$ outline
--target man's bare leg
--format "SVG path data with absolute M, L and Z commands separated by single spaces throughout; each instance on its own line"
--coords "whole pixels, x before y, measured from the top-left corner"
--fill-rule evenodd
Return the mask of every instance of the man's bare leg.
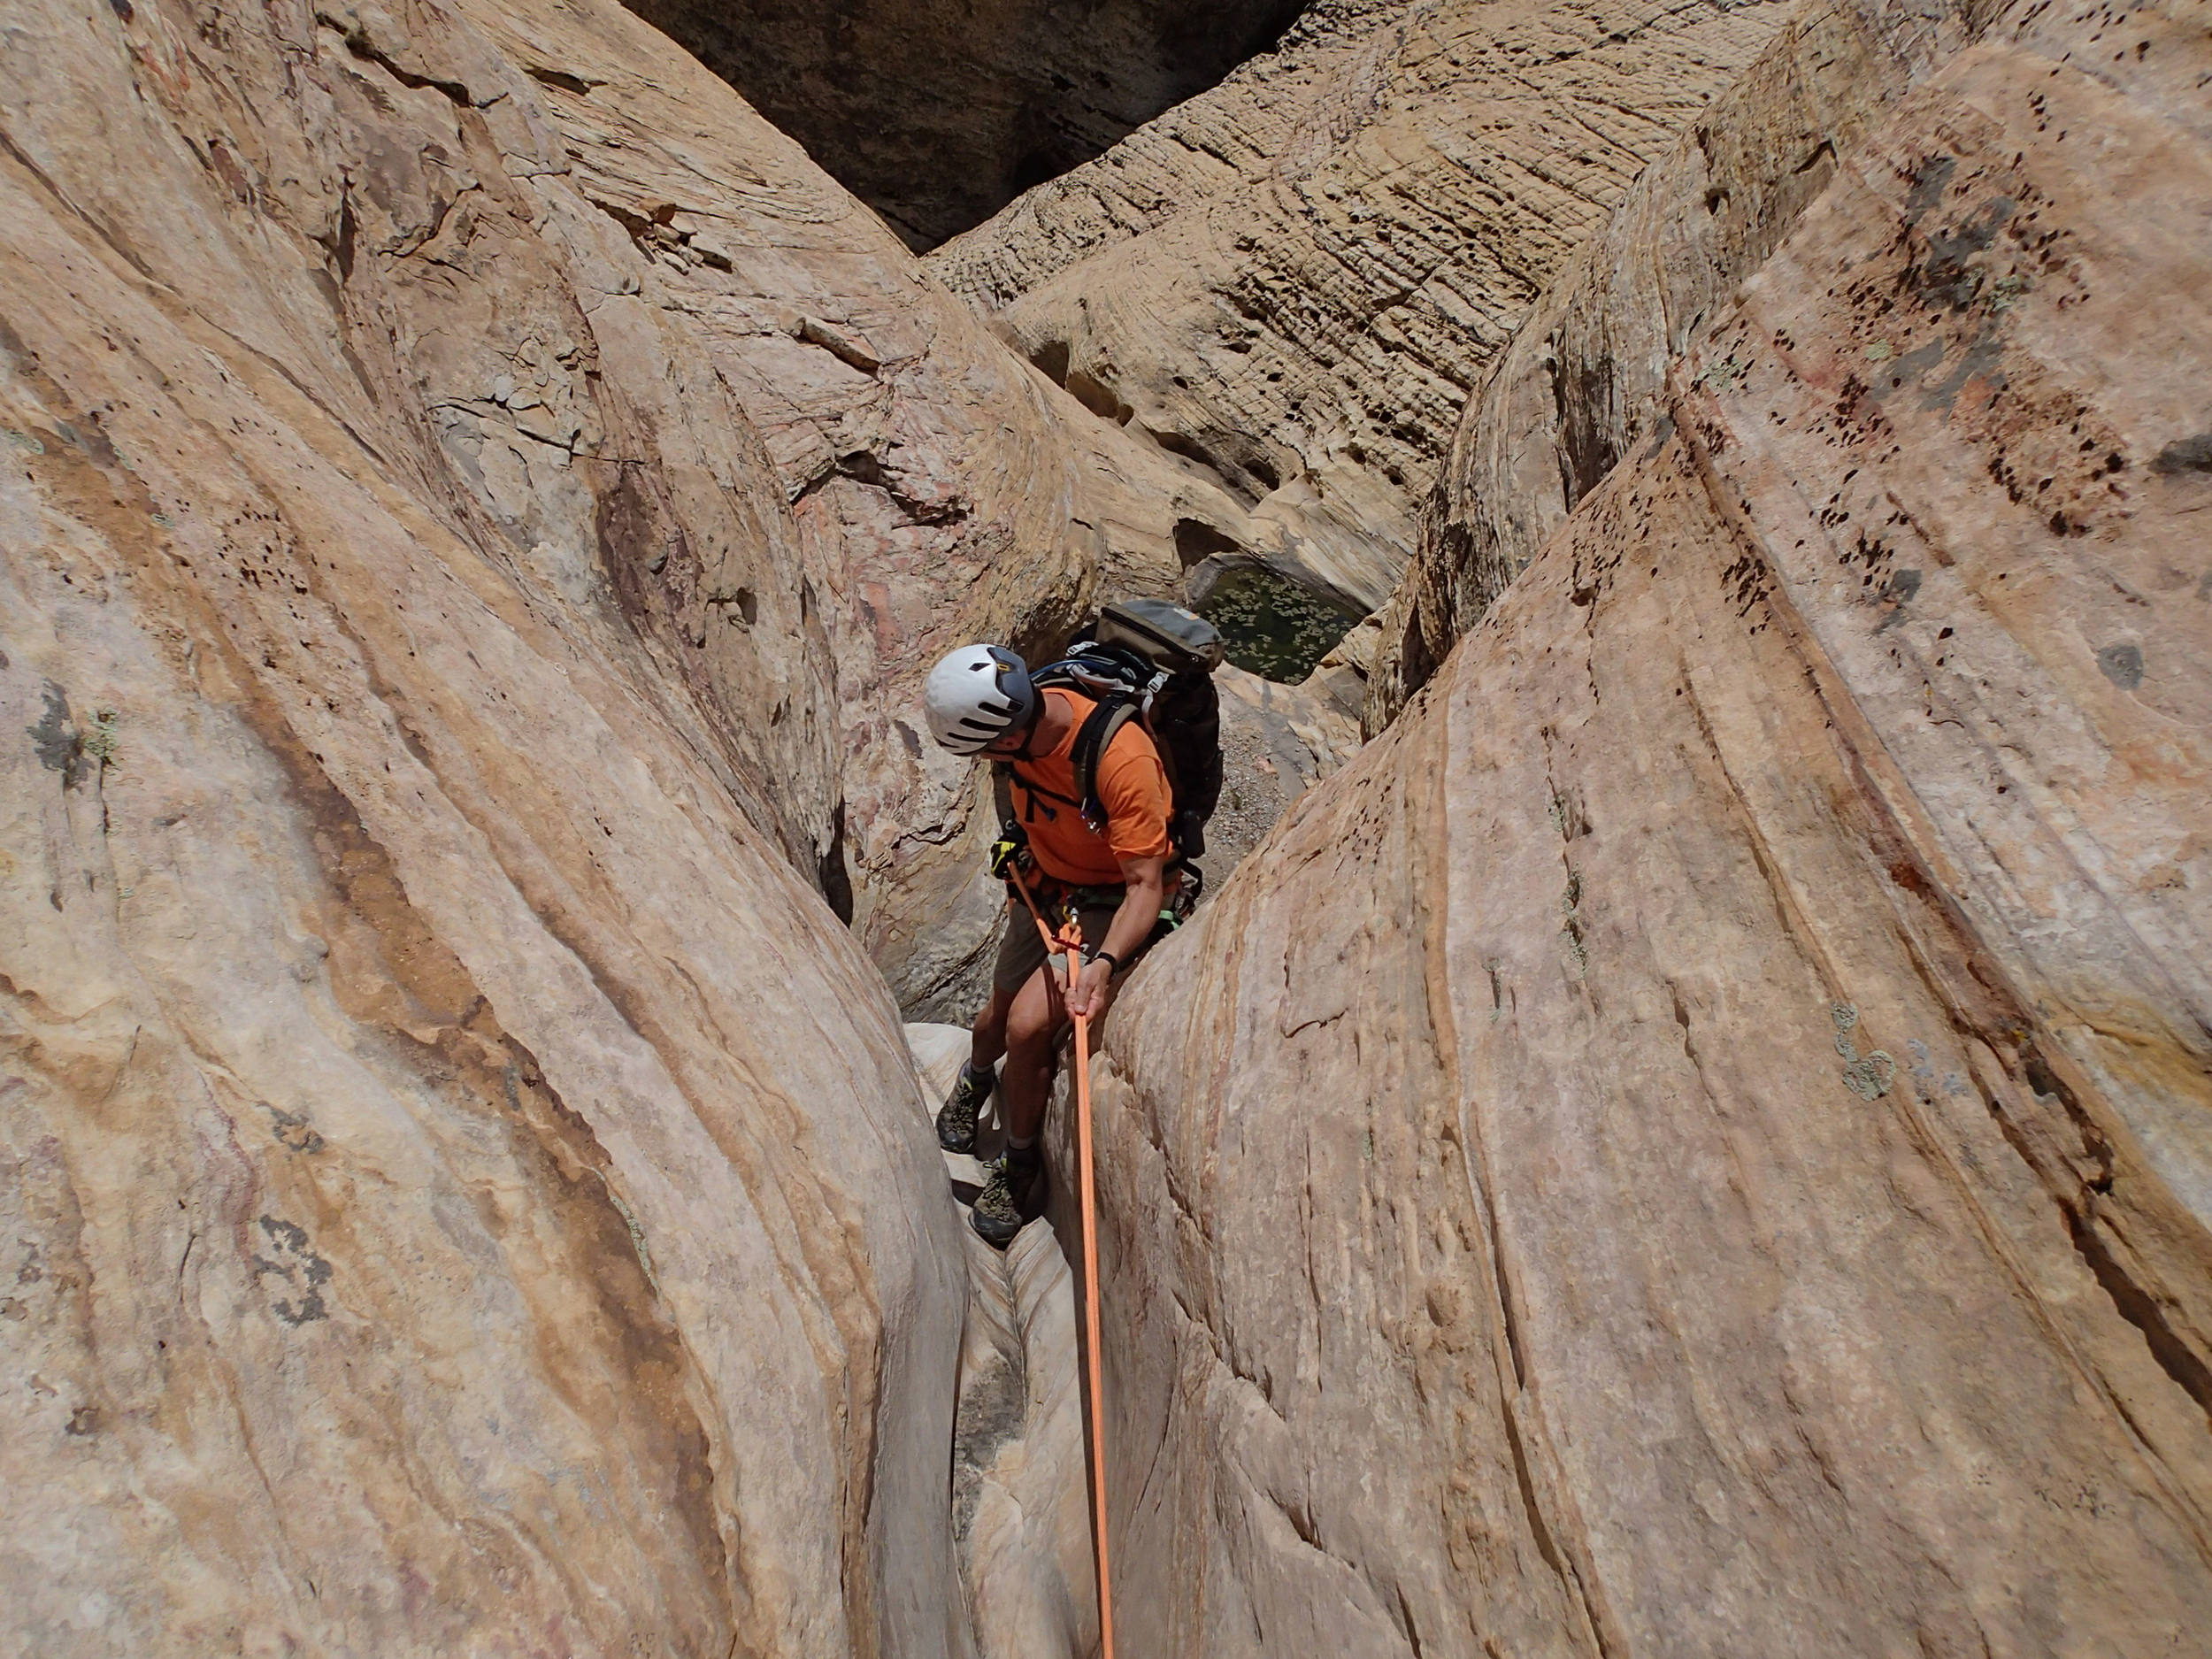
M 1014 999 L 1013 995 L 995 988 L 990 1000 L 972 1027 L 970 1068 L 978 1074 L 990 1071 L 1006 1051 L 1006 1030 L 1009 1013 Z
M 971 1207 L 975 1231 L 997 1248 L 1005 1248 L 1034 1210 L 1044 1162 L 1039 1140 L 1052 1077 L 1060 1007 L 1048 983 L 1048 966 L 1032 975 L 1012 999 L 1004 1021 L 1005 1063 L 998 1082 L 1002 1112 L 1008 1133 L 1004 1156 L 993 1171 L 992 1179 Z
M 1000 1100 L 1010 1145 L 1018 1149 L 1033 1146 L 1041 1129 L 1054 1071 L 1055 1047 L 1060 1024 L 1058 1002 L 1048 987 L 1049 963 L 1030 977 L 1012 1000 L 1002 1024 L 1006 1064 L 1000 1079 Z

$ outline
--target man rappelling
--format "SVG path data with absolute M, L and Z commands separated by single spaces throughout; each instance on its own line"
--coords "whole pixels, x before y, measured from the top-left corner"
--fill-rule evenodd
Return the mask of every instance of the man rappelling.
M 1158 601 L 1109 605 L 1094 634 L 1033 676 L 1019 656 L 998 645 L 975 644 L 950 653 L 934 667 L 924 687 L 927 724 L 940 746 L 993 761 L 1002 834 L 993 851 L 993 872 L 1009 882 L 1009 917 L 997 950 L 990 1000 L 972 1028 L 972 1052 L 936 1119 L 940 1144 L 952 1152 L 972 1152 L 979 1114 L 996 1080 L 1007 1147 L 971 1211 L 976 1233 L 1002 1249 L 1042 1207 L 1044 1168 L 1039 1141 L 1058 1047 L 1073 1015 L 1096 1025 L 1141 953 L 1187 914 L 1201 878 L 1189 859 L 1203 850 L 1202 827 L 1221 787 L 1217 703 L 1209 674 L 1222 660 L 1219 635 L 1193 612 Z M 1084 948 L 1079 967 L 1064 991 L 1049 967 L 1040 926 L 1073 923 Z

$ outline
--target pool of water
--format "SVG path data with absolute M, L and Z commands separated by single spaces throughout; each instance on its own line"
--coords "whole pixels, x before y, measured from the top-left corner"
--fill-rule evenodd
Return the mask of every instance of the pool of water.
M 1228 660 L 1241 669 L 1274 681 L 1292 684 L 1303 680 L 1359 618 L 1263 566 L 1237 566 L 1222 574 L 1196 610 L 1222 633 Z

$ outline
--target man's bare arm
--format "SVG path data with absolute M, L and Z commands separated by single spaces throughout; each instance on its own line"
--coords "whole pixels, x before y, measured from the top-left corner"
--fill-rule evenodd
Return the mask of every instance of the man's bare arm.
M 1126 967 L 1150 935 L 1164 901 L 1165 856 L 1119 859 L 1125 883 L 1125 896 L 1115 914 L 1102 945 L 1103 953 Z M 1102 1017 L 1112 998 L 1113 964 L 1096 958 L 1084 969 L 1069 997 L 1069 1011 L 1090 1018 Z

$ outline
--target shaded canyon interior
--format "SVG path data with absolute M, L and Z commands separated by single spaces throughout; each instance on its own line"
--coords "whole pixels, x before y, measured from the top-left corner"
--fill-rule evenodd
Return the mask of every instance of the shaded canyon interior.
M 1001 911 L 987 790 L 918 720 L 921 676 L 970 639 L 1048 653 L 1109 597 L 1176 597 L 1250 633 L 1221 680 L 1227 778 L 1202 908 L 1128 979 L 1095 1060 L 1114 1614 L 1125 1655 L 2185 1655 L 2212 1622 L 2212 18 L 2197 0 L 1322 0 L 1285 4 L 542 0 L 11 0 L 0 58 L 0 1650 L 70 1654 L 1083 1656 L 1097 1651 L 1067 1191 L 1002 1256 L 967 1229 L 930 1127 L 986 983 Z M 1072 1168 L 1064 1099 L 1046 1132 L 1056 1171 Z
M 1148 120 L 1202 89 L 1278 36 L 1300 9 L 1299 0 L 976 0 L 956 5 L 901 0 L 630 0 L 631 8 L 715 71 L 917 249 L 930 247 L 979 223 L 1024 190 L 1093 158 Z

